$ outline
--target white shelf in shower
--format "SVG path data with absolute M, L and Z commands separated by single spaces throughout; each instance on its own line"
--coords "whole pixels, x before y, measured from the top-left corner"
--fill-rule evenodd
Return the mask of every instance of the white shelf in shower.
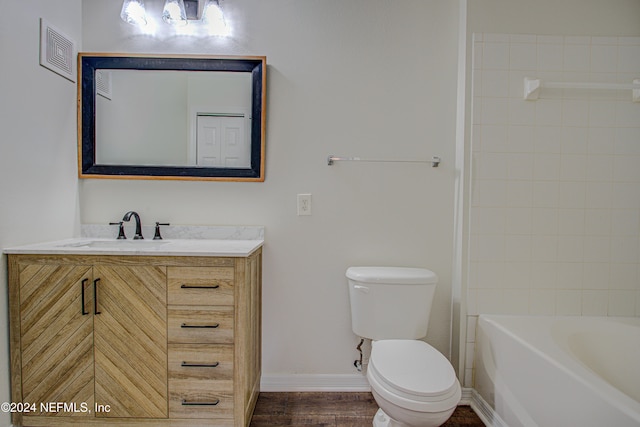
M 603 83 L 581 82 L 560 82 L 544 81 L 540 79 L 524 77 L 524 100 L 538 100 L 541 90 L 545 88 L 554 89 L 577 89 L 600 90 L 632 90 L 632 102 L 640 102 L 640 79 L 634 79 L 631 84 Z

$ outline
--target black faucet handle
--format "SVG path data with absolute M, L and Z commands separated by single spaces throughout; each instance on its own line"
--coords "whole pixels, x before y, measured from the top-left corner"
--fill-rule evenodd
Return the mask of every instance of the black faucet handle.
M 126 239 L 123 223 L 124 222 L 121 221 L 117 222 L 110 222 L 109 225 L 119 225 L 119 230 L 117 239 L 119 240 Z
M 171 224 L 169 223 L 164 223 L 156 222 L 155 230 L 155 234 L 154 235 L 153 240 L 162 240 L 162 237 L 160 231 L 160 226 L 168 226 Z

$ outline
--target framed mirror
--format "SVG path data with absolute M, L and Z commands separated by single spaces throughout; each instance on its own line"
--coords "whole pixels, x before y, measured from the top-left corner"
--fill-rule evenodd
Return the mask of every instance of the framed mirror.
M 188 55 L 149 55 L 80 53 L 78 57 L 79 78 L 78 93 L 78 132 L 79 178 L 169 179 L 237 181 L 264 181 L 265 139 L 266 57 L 257 56 L 246 57 L 234 56 L 217 57 Z

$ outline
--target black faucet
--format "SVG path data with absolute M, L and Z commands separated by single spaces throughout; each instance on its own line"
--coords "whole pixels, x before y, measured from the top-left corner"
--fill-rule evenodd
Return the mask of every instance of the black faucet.
M 128 222 L 133 214 L 134 217 L 136 222 L 136 226 L 135 235 L 132 239 L 137 240 L 144 239 L 141 232 L 141 223 L 140 216 L 134 211 L 128 211 L 124 216 L 122 220 L 126 222 Z

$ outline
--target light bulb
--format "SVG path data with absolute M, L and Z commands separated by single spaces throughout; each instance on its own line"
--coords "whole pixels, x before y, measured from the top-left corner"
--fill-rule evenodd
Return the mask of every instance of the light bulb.
M 217 0 L 208 0 L 204 13 L 203 20 L 207 27 L 210 35 L 227 36 L 231 33 L 228 27 L 222 10 Z
M 143 0 L 124 0 L 120 16 L 122 20 L 128 23 L 133 25 L 144 26 L 147 24 L 145 7 Z
M 186 25 L 187 21 L 185 8 L 183 0 L 166 0 L 165 3 L 162 16 L 163 21 L 169 24 L 176 25 Z

